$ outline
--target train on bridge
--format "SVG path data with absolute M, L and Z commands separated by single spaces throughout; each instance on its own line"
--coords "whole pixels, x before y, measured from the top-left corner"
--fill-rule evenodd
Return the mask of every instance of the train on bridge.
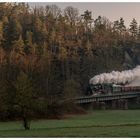
M 108 95 L 120 93 L 135 92 L 140 91 L 140 86 L 131 86 L 123 85 L 109 84 L 105 83 L 107 84 L 94 84 L 96 85 L 90 84 L 87 88 L 87 95 L 105 95 L 109 94 Z

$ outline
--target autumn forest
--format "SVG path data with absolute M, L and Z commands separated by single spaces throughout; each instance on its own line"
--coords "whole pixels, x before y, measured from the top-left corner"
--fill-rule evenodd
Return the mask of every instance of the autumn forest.
M 99 16 L 94 18 L 94 13 L 87 10 L 83 13 L 79 13 L 78 9 L 70 6 L 65 8 L 64 11 L 55 5 L 50 5 L 42 7 L 31 8 L 27 3 L 0 3 L 0 115 L 0 119 L 5 120 L 21 118 L 25 119 L 30 118 L 37 118 L 42 116 L 46 117 L 51 114 L 60 115 L 62 111 L 67 112 L 73 110 L 74 105 L 69 105 L 69 99 L 84 95 L 86 94 L 86 88 L 91 77 L 102 72 L 109 72 L 113 70 L 122 70 L 131 68 L 140 63 L 140 59 L 139 55 L 140 51 L 140 27 L 134 17 L 131 22 L 129 27 L 125 27 L 125 22 L 122 16 L 116 21 L 111 21 L 106 17 Z

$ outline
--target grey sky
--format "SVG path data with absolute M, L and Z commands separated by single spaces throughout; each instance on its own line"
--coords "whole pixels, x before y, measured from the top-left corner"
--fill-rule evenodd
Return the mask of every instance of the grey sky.
M 75 3 L 70 2 L 64 3 L 51 3 L 45 2 L 47 3 L 43 3 L 37 2 L 39 3 L 30 3 L 31 6 L 42 6 L 51 4 L 55 4 L 61 8 L 62 9 L 63 9 L 68 6 L 72 6 L 79 9 L 79 12 L 82 13 L 86 10 L 92 11 L 94 19 L 98 17 L 99 15 L 107 17 L 110 21 L 114 21 L 120 19 L 118 18 L 123 17 L 125 21 L 125 25 L 129 26 L 129 25 L 133 18 L 137 18 L 136 19 L 139 25 L 140 23 L 140 3 L 134 3 L 130 2 L 124 3 L 112 3 L 106 2 L 102 3 L 92 2 L 92 3 L 87 2 L 81 3 L 83 2 Z

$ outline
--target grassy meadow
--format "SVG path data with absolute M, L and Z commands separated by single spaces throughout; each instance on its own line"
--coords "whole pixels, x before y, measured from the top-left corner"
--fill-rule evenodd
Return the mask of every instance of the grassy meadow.
M 17 121 L 18 122 L 1 122 L 0 125 L 0 137 L 140 137 L 140 110 L 108 110 L 104 111 L 98 110 L 97 111 L 89 112 L 89 113 L 85 115 L 81 115 L 69 116 L 68 118 L 61 120 L 35 120 L 31 122 L 31 130 L 24 130 L 21 122 Z

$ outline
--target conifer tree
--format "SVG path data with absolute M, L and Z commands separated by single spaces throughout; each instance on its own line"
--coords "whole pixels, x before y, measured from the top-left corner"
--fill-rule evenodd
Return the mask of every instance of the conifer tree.
M 121 35 L 124 31 L 126 31 L 126 27 L 124 23 L 124 19 L 122 18 L 120 18 L 119 25 L 119 30 Z
M 140 41 L 140 26 L 139 24 L 137 36 L 138 41 Z
M 114 22 L 113 29 L 118 32 L 119 30 L 119 21 L 117 20 L 115 21 Z
M 130 24 L 130 29 L 129 29 L 131 33 L 133 38 L 136 38 L 138 30 L 138 27 L 137 22 L 135 18 L 133 18 L 132 22 Z

